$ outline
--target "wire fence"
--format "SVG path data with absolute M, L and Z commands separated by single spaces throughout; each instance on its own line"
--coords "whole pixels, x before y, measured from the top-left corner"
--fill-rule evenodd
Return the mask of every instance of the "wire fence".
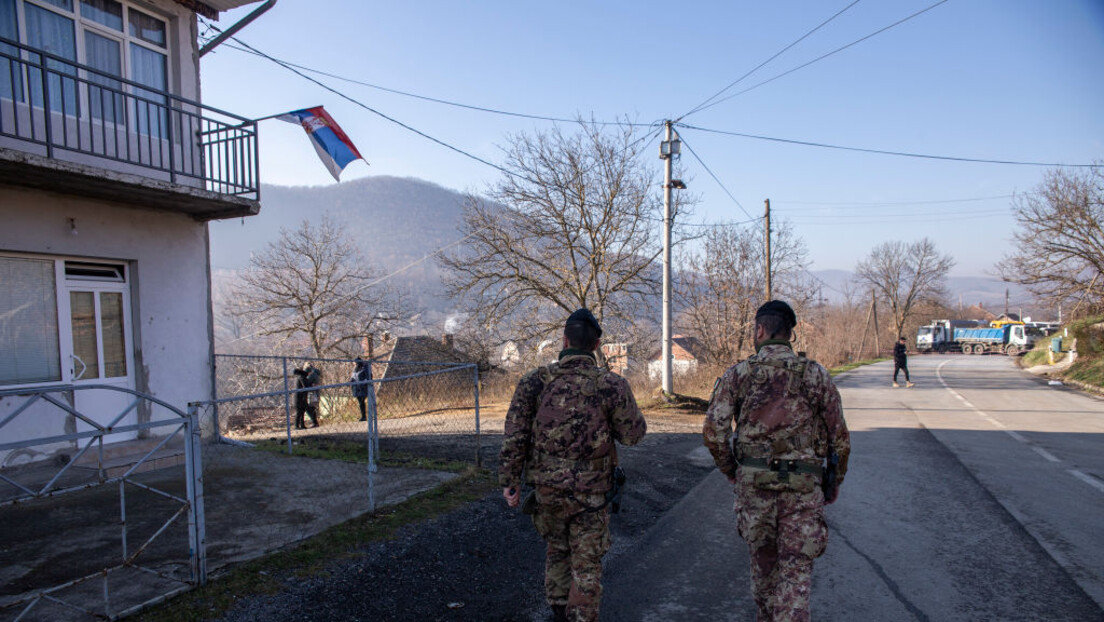
M 358 361 L 345 359 L 305 359 L 280 356 L 216 355 L 217 400 L 197 405 L 210 442 L 202 444 L 207 497 L 234 501 L 207 503 L 208 558 L 216 565 L 240 561 L 315 533 L 418 491 L 428 489 L 467 466 L 481 464 L 477 367 L 471 364 L 424 362 L 363 361 L 365 376 L 353 382 Z M 302 387 L 310 368 L 318 369 L 317 384 Z

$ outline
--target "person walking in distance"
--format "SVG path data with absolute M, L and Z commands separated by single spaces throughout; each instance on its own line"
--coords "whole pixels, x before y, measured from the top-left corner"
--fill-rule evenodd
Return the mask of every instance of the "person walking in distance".
M 909 389 L 915 385 L 910 381 L 909 372 L 907 365 L 907 351 L 906 338 L 902 335 L 898 340 L 894 347 L 894 370 L 892 387 L 896 388 L 899 387 L 898 380 L 898 373 L 904 370 L 906 385 Z
M 527 373 L 518 383 L 506 417 L 504 439 L 500 457 L 499 478 L 508 507 L 518 507 L 523 473 L 535 490 L 528 495 L 522 511 L 532 514 L 533 524 L 546 543 L 545 595 L 555 621 L 595 622 L 599 618 L 602 560 L 610 545 L 609 524 L 614 475 L 617 458 L 615 442 L 632 446 L 642 440 L 647 427 L 626 379 L 596 366 L 595 351 L 599 349 L 602 330 L 597 320 L 588 309 L 579 309 L 566 320 L 559 361 Z
M 752 587 L 759 622 L 805 622 L 810 620 L 809 602 L 814 559 L 824 553 L 829 535 L 822 507 L 835 501 L 847 470 L 850 444 L 840 396 L 826 368 L 793 351 L 790 342 L 797 319 L 790 305 L 776 299 L 759 307 L 755 317 L 756 354 L 726 370 L 716 384 L 704 422 L 703 439 L 717 466 L 735 488 L 737 531 L 749 546 Z

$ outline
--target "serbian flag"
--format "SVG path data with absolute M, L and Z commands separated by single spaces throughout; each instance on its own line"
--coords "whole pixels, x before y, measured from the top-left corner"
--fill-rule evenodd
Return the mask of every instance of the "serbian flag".
M 340 174 L 347 165 L 357 159 L 363 159 L 356 147 L 340 127 L 322 107 L 317 107 L 298 110 L 274 117 L 288 122 L 300 124 L 307 133 L 318 155 L 336 181 L 340 181 Z

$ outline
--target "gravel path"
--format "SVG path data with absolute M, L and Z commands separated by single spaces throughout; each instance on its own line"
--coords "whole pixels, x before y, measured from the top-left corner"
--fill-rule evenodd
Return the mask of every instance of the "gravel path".
M 497 491 L 429 522 L 403 527 L 394 540 L 367 545 L 358 557 L 332 564 L 327 575 L 302 580 L 291 573 L 279 578 L 286 589 L 277 594 L 246 598 L 221 618 L 220 622 L 329 620 L 334 621 L 542 621 L 551 618 L 543 600 L 543 544 L 527 517 L 505 507 Z M 621 460 L 630 477 L 621 512 L 612 521 L 613 545 L 607 561 L 632 550 L 651 526 L 711 470 L 711 464 L 701 459 L 700 446 L 701 414 L 649 416 L 649 433 L 638 447 L 620 449 Z

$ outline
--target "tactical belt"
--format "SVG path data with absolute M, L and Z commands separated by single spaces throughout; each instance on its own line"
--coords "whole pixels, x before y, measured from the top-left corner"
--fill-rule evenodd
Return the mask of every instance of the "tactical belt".
M 755 469 L 767 470 L 790 473 L 805 473 L 820 476 L 823 468 L 821 464 L 795 460 L 771 459 L 769 460 L 757 458 L 744 458 L 739 461 L 739 466 Z
M 613 464 L 612 460 L 612 456 L 608 454 L 600 458 L 589 460 L 573 460 L 556 456 L 541 452 L 534 452 L 536 461 L 540 464 L 550 464 L 556 468 L 563 468 L 574 471 L 578 470 L 589 471 L 602 471 L 612 468 Z

